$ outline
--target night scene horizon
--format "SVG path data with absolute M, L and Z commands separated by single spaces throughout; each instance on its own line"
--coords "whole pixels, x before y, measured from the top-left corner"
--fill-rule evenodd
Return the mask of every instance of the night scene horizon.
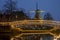
M 52 16 L 54 20 L 59 21 L 60 21 L 60 0 L 12 0 L 18 3 L 16 3 L 17 5 L 16 6 L 19 10 L 21 8 L 25 10 L 26 14 L 27 15 L 32 18 L 33 18 L 35 13 L 29 12 L 29 10 L 36 10 L 36 2 L 38 2 L 38 6 L 39 10 L 47 11 L 42 13 L 41 14 L 42 18 L 45 16 L 43 15 L 49 12 Z M 3 10 L 3 5 L 7 3 L 5 2 L 8 0 L 0 0 L 0 10 Z
M 60 0 L 0 0 L 0 40 L 60 40 Z

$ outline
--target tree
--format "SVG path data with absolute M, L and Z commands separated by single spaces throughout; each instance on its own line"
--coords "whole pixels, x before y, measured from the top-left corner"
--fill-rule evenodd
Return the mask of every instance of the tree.
M 44 15 L 44 20 L 53 20 L 53 18 L 50 13 L 48 13 Z
M 11 0 L 6 1 L 6 4 L 4 6 L 5 12 L 9 12 L 10 13 L 15 10 L 17 9 L 16 6 L 16 2 Z

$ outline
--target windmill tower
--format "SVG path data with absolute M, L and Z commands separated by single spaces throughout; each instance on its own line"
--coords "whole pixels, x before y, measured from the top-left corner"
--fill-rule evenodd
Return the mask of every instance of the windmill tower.
M 37 20 L 41 20 L 42 19 L 40 15 L 41 12 L 45 12 L 46 11 L 41 11 L 38 6 L 38 2 L 36 2 L 36 10 L 31 11 L 31 12 L 35 12 L 35 15 L 33 19 Z
M 41 19 L 40 14 L 40 10 L 38 8 L 38 3 L 36 3 L 36 7 L 35 14 L 36 12 L 34 19 Z

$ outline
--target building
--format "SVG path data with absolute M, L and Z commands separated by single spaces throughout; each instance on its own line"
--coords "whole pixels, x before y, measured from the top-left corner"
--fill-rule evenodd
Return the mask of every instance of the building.
M 9 22 L 7 21 L 13 21 L 20 20 L 31 19 L 22 11 L 14 11 L 11 13 L 7 13 L 9 14 L 3 13 L 5 14 L 0 14 L 0 22 L 7 22 L 5 21 Z
M 10 14 L 8 13 L 9 14 L 3 13 L 5 14 L 0 14 L 0 22 L 10 22 L 23 20 L 27 19 L 31 19 L 27 16 L 26 15 L 23 11 L 15 11 Z M 0 24 L 0 40 L 10 40 L 11 30 L 10 25 L 6 24 L 8 25 L 4 25 Z

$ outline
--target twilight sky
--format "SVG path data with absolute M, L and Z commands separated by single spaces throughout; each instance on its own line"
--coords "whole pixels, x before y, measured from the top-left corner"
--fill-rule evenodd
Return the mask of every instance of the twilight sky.
M 60 22 L 60 0 L 15 0 L 13 1 L 17 1 L 17 6 L 18 8 L 22 8 L 25 9 L 25 10 L 27 14 L 28 15 L 32 17 L 34 16 L 34 13 L 28 11 L 31 10 L 36 10 L 36 2 L 38 2 L 39 9 L 42 10 L 47 11 L 43 13 L 41 13 L 42 18 L 44 17 L 42 16 L 48 12 L 50 12 L 50 13 L 54 19 L 55 20 L 59 20 Z M 4 4 L 6 0 L 0 0 L 0 9 L 1 11 L 3 7 L 3 3 Z

